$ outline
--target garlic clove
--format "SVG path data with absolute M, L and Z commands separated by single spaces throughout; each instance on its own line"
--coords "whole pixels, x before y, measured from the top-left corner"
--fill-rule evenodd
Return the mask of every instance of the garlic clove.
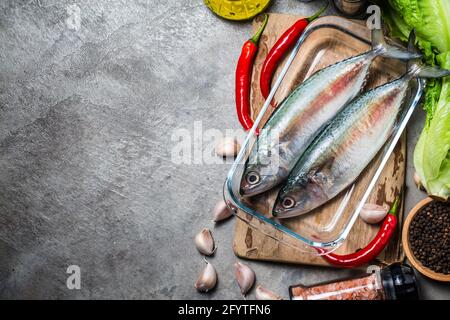
M 218 156 L 225 157 L 233 157 L 237 155 L 240 149 L 240 145 L 235 137 L 223 137 L 216 146 L 215 151 Z
M 233 215 L 232 211 L 231 211 L 223 200 L 221 200 L 217 202 L 213 210 L 213 220 L 214 222 L 218 222 L 226 219 Z
M 205 260 L 206 264 L 195 284 L 195 288 L 200 292 L 205 293 L 211 290 L 216 286 L 217 280 L 217 273 L 213 265 Z
M 195 243 L 196 247 L 201 254 L 208 255 L 208 256 L 213 254 L 216 248 L 215 247 L 214 239 L 210 230 L 206 228 L 203 228 L 195 237 Z
M 238 262 L 237 261 L 234 265 L 236 278 L 242 294 L 245 296 L 247 292 L 251 289 L 254 284 L 255 280 L 255 274 L 253 270 L 248 266 L 242 263 Z
M 383 220 L 386 216 L 388 212 L 389 208 L 390 207 L 386 205 L 382 206 L 375 204 L 366 203 L 363 207 L 360 212 L 360 216 L 363 221 L 370 224 L 374 224 L 378 223 Z
M 420 176 L 416 173 L 418 172 L 414 172 L 413 178 L 414 182 L 419 190 L 424 190 L 424 188 L 422 184 Z
M 255 294 L 256 300 L 283 300 L 281 297 L 269 290 L 260 285 L 259 284 L 256 288 Z

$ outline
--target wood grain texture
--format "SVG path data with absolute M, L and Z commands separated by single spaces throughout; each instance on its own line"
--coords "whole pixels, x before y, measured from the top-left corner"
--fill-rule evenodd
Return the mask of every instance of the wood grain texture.
M 366 44 L 334 29 L 322 29 L 311 34 L 303 45 L 292 64 L 275 96 L 275 101 L 280 101 L 291 92 L 294 87 L 318 70 L 348 57 L 367 51 L 370 47 Z M 322 258 L 303 252 L 297 248 L 298 241 L 268 225 L 248 216 L 247 214 L 240 212 L 242 219 L 237 219 L 233 247 L 235 254 L 243 258 L 315 265 L 329 265 Z M 332 224 L 338 224 L 349 217 L 357 205 L 357 201 L 365 191 L 369 182 L 381 159 L 380 153 L 358 179 L 349 208 L 337 222 L 332 219 L 343 195 L 337 197 L 325 205 L 308 214 L 291 219 L 283 220 L 283 224 L 295 231 L 311 237 L 330 238 L 327 240 L 334 240 L 337 234 L 329 231 Z M 406 153 L 406 140 L 404 135 L 396 147 L 368 201 L 372 203 L 391 205 L 395 197 L 404 185 Z M 262 36 L 252 75 L 252 115 L 254 119 L 264 102 L 259 87 L 260 70 L 268 51 L 282 33 L 300 17 L 280 14 L 270 14 L 268 24 Z M 346 240 L 336 252 L 341 253 L 351 253 L 363 247 L 372 239 L 379 229 L 378 225 L 368 225 L 358 218 Z M 391 80 L 403 72 L 405 66 L 400 62 L 377 58 L 372 65 L 366 88 L 371 88 Z M 403 258 L 400 242 L 400 227 L 383 253 L 378 257 L 380 261 L 389 263 Z M 334 20 L 345 25 L 363 38 L 370 39 L 370 35 L 365 26 L 357 22 L 338 17 L 326 17 L 320 19 Z M 257 197 L 250 203 L 260 212 L 270 212 L 276 194 L 276 190 L 270 194 Z M 260 17 L 256 17 L 254 24 L 254 30 L 259 26 Z M 400 226 L 403 218 L 403 205 L 399 213 Z M 274 80 L 282 68 L 279 67 Z M 242 220 L 250 221 L 251 226 Z M 276 239 L 283 239 L 282 243 Z

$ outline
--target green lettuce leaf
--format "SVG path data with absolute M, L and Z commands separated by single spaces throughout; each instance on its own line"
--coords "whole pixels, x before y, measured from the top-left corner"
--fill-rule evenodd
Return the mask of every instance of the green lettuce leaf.
M 450 195 L 450 190 L 449 186 L 450 182 L 450 77 L 443 79 L 441 92 L 437 106 L 435 108 L 434 113 L 427 130 L 425 146 L 423 148 L 423 172 L 426 183 L 426 187 L 428 192 L 440 198 L 447 199 Z M 446 53 L 438 56 L 439 63 L 443 68 L 450 69 L 450 53 Z
M 445 52 L 450 51 L 450 23 L 448 20 L 450 12 L 450 1 L 446 0 L 389 0 L 388 3 L 402 19 L 406 25 L 416 29 L 418 37 L 427 40 L 436 48 L 438 52 Z
M 450 78 L 444 79 L 433 79 L 427 81 L 424 103 L 424 109 L 426 113 L 426 123 L 417 143 L 414 153 L 414 165 L 423 185 L 430 195 L 447 200 L 450 195 Z M 424 55 L 424 62 L 430 65 L 436 64 L 445 69 L 450 69 L 450 0 L 377 0 L 376 2 L 382 9 L 383 16 L 391 36 L 406 42 L 411 29 L 416 29 L 417 43 Z

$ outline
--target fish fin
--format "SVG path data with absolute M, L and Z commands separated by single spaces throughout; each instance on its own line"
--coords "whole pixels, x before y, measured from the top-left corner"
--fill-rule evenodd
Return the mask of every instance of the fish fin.
M 317 168 L 318 170 L 316 171 L 323 171 L 327 170 L 327 171 L 331 170 L 332 167 L 336 157 L 332 156 L 330 157 L 320 165 L 321 166 Z
M 314 183 L 318 185 L 330 185 L 330 177 L 332 177 L 331 171 L 335 158 L 331 157 L 328 159 L 319 166 L 311 170 L 309 174 L 308 175 L 309 180 Z
M 443 77 L 450 76 L 450 70 L 442 69 L 438 67 L 434 66 L 428 66 L 422 63 L 420 59 L 414 59 L 407 62 L 407 67 L 408 73 L 411 77 L 428 78 L 439 78 Z M 414 28 L 409 35 L 408 46 L 408 51 L 411 53 L 419 53 L 419 51 L 415 45 L 416 41 L 416 34 Z
M 415 47 L 416 41 L 416 32 L 415 28 L 413 29 L 412 29 L 409 35 L 407 48 L 408 50 L 408 52 L 420 54 L 420 53 L 416 46 Z
M 422 55 L 418 53 L 414 53 L 404 49 L 400 47 L 390 45 L 386 43 L 383 33 L 381 29 L 372 29 L 372 44 L 373 50 L 383 57 L 392 58 L 403 60 L 407 60 L 420 58 Z
M 416 44 L 416 32 L 414 28 L 410 33 L 409 35 L 408 44 L 407 48 L 409 52 L 419 54 L 420 52 L 417 48 L 415 44 Z M 418 69 L 422 63 L 420 58 L 416 58 L 418 59 L 412 59 L 407 61 L 407 66 L 406 64 L 407 69 L 407 73 L 411 73 L 412 70 L 418 70 Z
M 410 33 L 408 41 L 408 47 L 407 45 L 408 52 L 413 53 L 420 54 L 420 52 L 417 48 L 415 44 L 416 44 L 416 32 L 414 28 Z M 414 64 L 420 64 L 421 61 L 420 58 L 416 58 L 418 59 L 412 59 L 408 61 L 407 62 L 407 70 L 410 70 Z
M 318 172 L 310 178 L 310 181 L 317 185 L 321 187 L 323 186 L 327 186 L 331 185 L 329 177 L 330 175 L 321 171 L 319 172 Z

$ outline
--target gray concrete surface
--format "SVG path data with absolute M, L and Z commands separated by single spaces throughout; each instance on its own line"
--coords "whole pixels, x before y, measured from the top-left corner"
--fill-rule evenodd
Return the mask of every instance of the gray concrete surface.
M 177 1 L 108 1 L 4 0 L 0 5 L 0 298 L 63 299 L 111 298 L 128 299 L 241 299 L 231 266 L 235 260 L 231 247 L 233 220 L 213 229 L 219 248 L 210 260 L 217 268 L 220 279 L 217 289 L 208 295 L 198 294 L 192 286 L 204 262 L 193 246 L 193 237 L 202 227 L 211 226 L 211 210 L 219 196 L 229 164 L 203 165 L 178 165 L 171 162 L 171 151 L 175 144 L 171 137 L 174 129 L 185 128 L 193 132 L 193 121 L 202 120 L 204 128 L 238 128 L 234 108 L 233 88 L 234 68 L 242 43 L 250 36 L 250 24 L 223 21 L 210 13 L 201 0 Z M 347 275 L 351 272 L 310 267 L 251 262 L 260 283 L 286 297 L 288 285 L 301 282 L 309 284 Z M 316 1 L 307 5 L 291 0 L 274 2 L 269 11 L 297 14 L 311 14 L 324 1 Z M 449 286 L 420 278 L 424 298 L 450 299 Z M 66 289 L 66 267 L 77 264 L 81 269 L 81 290 Z M 409 129 L 409 149 L 410 153 L 420 131 L 423 114 L 419 110 Z M 407 210 L 424 196 L 412 187 L 407 192 Z M 412 163 L 408 158 L 408 185 L 413 186 L 411 179 Z

